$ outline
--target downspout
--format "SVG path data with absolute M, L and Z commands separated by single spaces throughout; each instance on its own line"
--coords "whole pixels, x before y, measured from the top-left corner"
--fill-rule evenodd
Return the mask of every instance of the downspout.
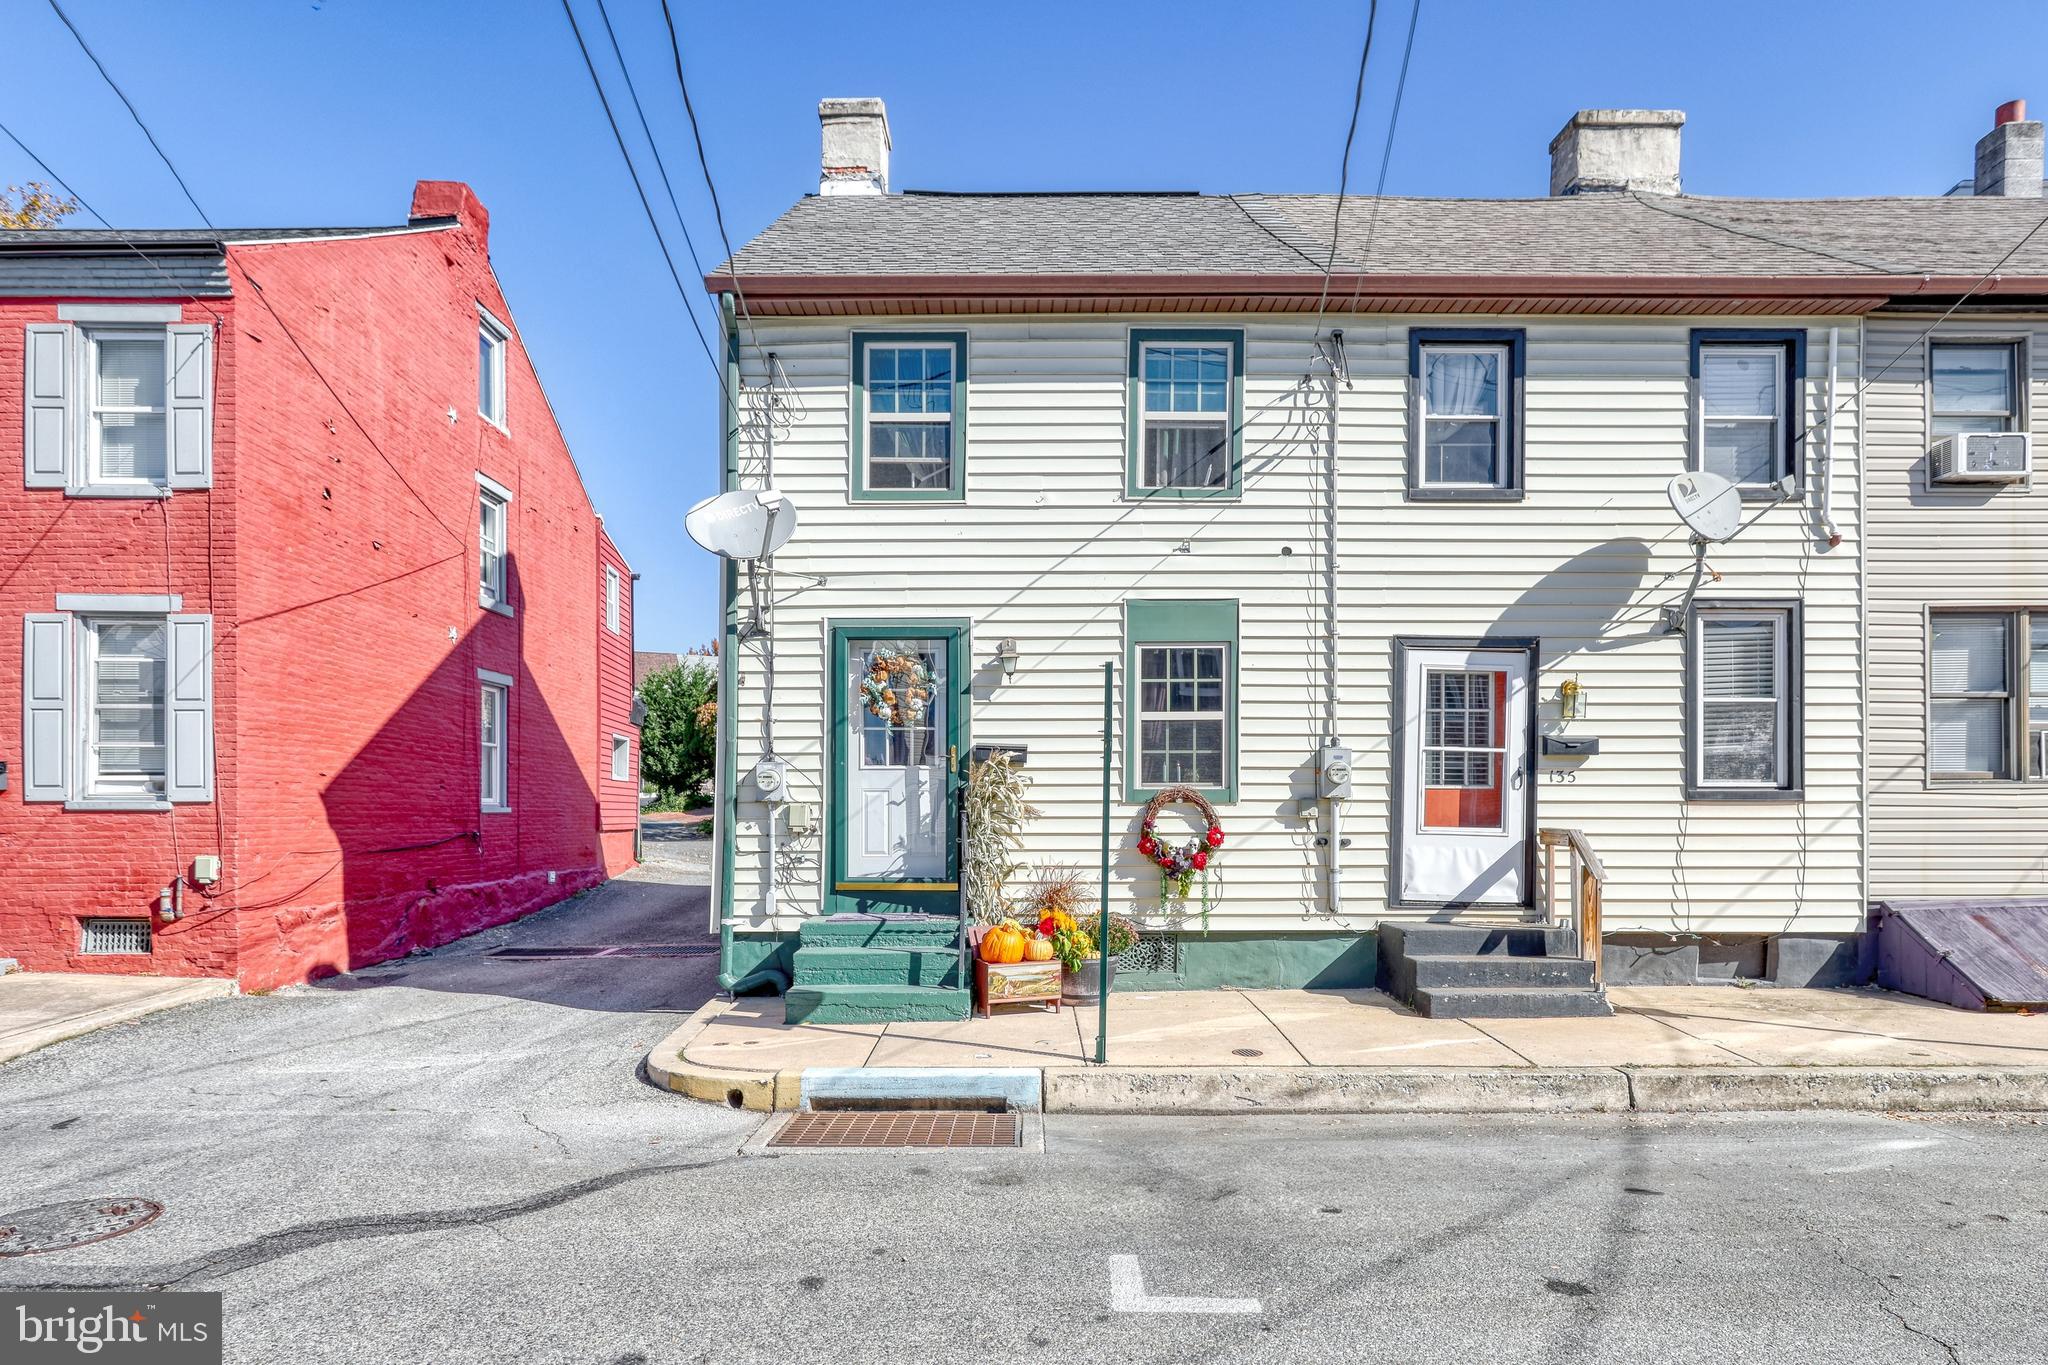
M 790 981 L 782 971 L 766 965 L 742 976 L 734 975 L 734 884 L 736 869 L 738 761 L 737 738 L 738 565 L 734 560 L 720 559 L 722 619 L 719 665 L 715 775 L 717 794 L 717 881 L 712 899 L 719 929 L 720 968 L 718 986 L 733 995 L 761 985 L 773 985 L 779 993 L 787 990 Z M 720 309 L 725 337 L 725 382 L 721 406 L 722 492 L 738 488 L 739 422 L 739 341 L 732 294 L 720 295 Z
M 1824 430 L 1819 517 L 1831 550 L 1841 545 L 1843 537 L 1831 514 L 1834 484 L 1839 326 L 1829 329 L 1825 426 Z

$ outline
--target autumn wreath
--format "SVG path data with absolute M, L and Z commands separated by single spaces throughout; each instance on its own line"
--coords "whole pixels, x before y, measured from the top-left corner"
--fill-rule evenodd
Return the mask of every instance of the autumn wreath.
M 1208 910 L 1207 874 L 1226 838 L 1214 807 L 1198 790 L 1177 785 L 1160 790 L 1145 805 L 1136 846 L 1139 853 L 1154 862 L 1161 870 L 1161 897 L 1166 902 L 1183 902 L 1199 880 L 1205 924 Z M 1192 806 L 1201 816 L 1205 832 L 1177 846 L 1157 836 L 1156 823 L 1160 810 L 1174 805 Z
M 905 652 L 891 653 L 877 651 L 870 659 L 867 672 L 861 683 L 862 701 L 869 713 L 897 727 L 916 727 L 921 725 L 927 706 L 932 678 L 929 669 L 919 656 Z

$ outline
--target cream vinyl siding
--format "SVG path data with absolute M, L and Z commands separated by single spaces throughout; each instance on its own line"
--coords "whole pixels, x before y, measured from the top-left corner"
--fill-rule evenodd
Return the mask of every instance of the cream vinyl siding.
M 1871 370 L 1894 364 L 1866 393 L 1866 440 L 1870 451 L 1867 550 L 1869 596 L 1870 898 L 2048 895 L 2048 785 L 2003 781 L 1930 781 L 1927 763 L 1927 614 L 1930 609 L 2048 606 L 2048 490 L 2037 448 L 2032 483 L 1930 486 L 1927 480 L 1928 415 L 1927 346 L 1921 339 L 1933 317 L 1871 318 L 1867 324 Z M 2048 390 L 2048 317 L 1958 317 L 1941 322 L 1932 339 L 2024 338 L 2022 361 L 2029 371 L 2025 424 L 2040 431 Z
M 775 564 L 827 582 L 786 581 L 776 611 L 775 750 L 792 764 L 792 800 L 818 803 L 821 830 L 829 819 L 825 636 L 831 618 L 962 617 L 972 620 L 973 741 L 1026 744 L 1038 807 L 1024 859 L 1096 865 L 1103 663 L 1124 658 L 1121 624 L 1126 599 L 1236 599 L 1240 609 L 1238 799 L 1219 810 L 1229 838 L 1215 874 L 1211 930 L 1365 930 L 1387 913 L 1391 660 L 1394 637 L 1542 637 L 1538 731 L 1555 730 L 1558 683 L 1579 676 L 1589 712 L 1565 733 L 1602 739 L 1600 756 L 1557 763 L 1577 780 L 1538 786 L 1537 824 L 1581 826 L 1608 865 L 1611 929 L 1846 930 L 1861 924 L 1855 410 L 1838 424 L 1835 512 L 1846 542 L 1827 552 L 1806 506 L 1781 510 L 1711 560 L 1725 578 L 1701 597 L 1805 599 L 1805 802 L 1683 802 L 1682 637 L 1659 632 L 1656 608 L 1680 601 L 1693 561 L 1663 488 L 1687 464 L 1689 319 L 1456 318 L 1457 325 L 1527 328 L 1525 501 L 1493 504 L 1407 502 L 1407 326 L 1441 326 L 1445 318 L 1341 317 L 1353 385 L 1340 388 L 1340 736 L 1356 753 L 1355 797 L 1344 808 L 1344 913 L 1326 912 L 1324 856 L 1315 844 L 1312 755 L 1322 736 L 1321 506 L 1325 388 L 1293 393 L 1310 361 L 1307 319 L 1189 314 L 1188 327 L 1242 327 L 1247 344 L 1242 498 L 1134 501 L 1124 496 L 1127 333 L 1159 318 L 916 318 L 905 330 L 965 330 L 969 340 L 966 501 L 938 507 L 848 501 L 848 320 L 757 320 L 741 361 L 752 409 L 772 350 L 791 384 L 773 446 L 773 483 L 799 505 L 800 529 Z M 743 927 L 767 927 L 768 811 L 741 782 L 734 907 Z M 1114 805 L 1112 906 L 1157 926 L 1157 875 L 1132 851 L 1138 807 Z M 820 835 L 786 846 L 775 925 L 786 930 L 819 908 Z M 746 774 L 763 753 L 762 661 L 745 645 L 736 656 L 737 772 Z M 1827 324 L 1809 326 L 1807 416 L 1821 416 Z M 744 487 L 765 475 L 765 423 L 746 421 L 738 458 Z M 1858 338 L 1853 322 L 1841 330 L 1841 394 L 1854 390 Z M 993 655 L 1001 638 L 1017 639 L 1018 673 L 1005 683 Z M 1112 783 L 1124 791 L 1121 679 Z M 1808 487 L 1819 487 L 1818 432 L 1808 444 Z M 1787 328 L 1802 320 L 1759 316 L 1743 325 Z

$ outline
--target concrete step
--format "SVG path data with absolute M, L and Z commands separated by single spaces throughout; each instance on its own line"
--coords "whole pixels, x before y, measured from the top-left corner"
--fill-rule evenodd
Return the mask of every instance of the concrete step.
M 790 1023 L 835 1024 L 965 1020 L 970 1014 L 971 993 L 968 989 L 872 984 L 839 984 L 835 985 L 792 985 L 785 994 L 785 1019 Z
M 954 916 L 843 914 L 806 919 L 800 926 L 799 938 L 802 945 L 905 949 L 946 947 L 955 944 L 960 921 Z
M 1394 968 L 1400 995 L 1409 996 L 1418 988 L 1438 988 L 1513 986 L 1540 986 L 1590 988 L 1594 980 L 1594 963 L 1576 958 L 1502 955 L 1414 954 L 1397 961 Z
M 829 946 L 814 944 L 799 947 L 794 954 L 794 983 L 800 985 L 889 984 L 934 987 L 960 985 L 958 952 L 953 947 L 909 949 Z
M 1579 1017 L 1601 1017 L 1614 1012 L 1602 989 L 1514 986 L 1422 988 L 1415 992 L 1412 1004 L 1419 1014 L 1433 1018 L 1501 1019 Z
M 1574 950 L 1572 930 L 1532 925 L 1462 923 L 1412 923 L 1382 922 L 1378 930 L 1383 954 L 1404 955 L 1529 956 L 1569 956 Z

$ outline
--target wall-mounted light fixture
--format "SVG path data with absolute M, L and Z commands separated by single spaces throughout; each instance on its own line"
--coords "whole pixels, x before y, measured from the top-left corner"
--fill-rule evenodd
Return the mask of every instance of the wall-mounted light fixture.
M 1570 721 L 1583 718 L 1587 711 L 1587 697 L 1578 677 L 1574 676 L 1561 682 L 1558 696 L 1560 720 Z
M 996 658 L 1001 667 L 1006 680 L 1014 678 L 1019 660 L 1019 651 L 1015 638 L 1005 638 L 998 644 Z

